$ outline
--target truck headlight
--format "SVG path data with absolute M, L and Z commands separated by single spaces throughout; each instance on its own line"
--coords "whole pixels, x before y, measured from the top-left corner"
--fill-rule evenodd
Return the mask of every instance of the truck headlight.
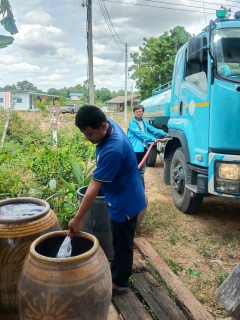
M 234 162 L 226 162 L 216 161 L 215 164 L 215 183 L 214 185 L 217 192 L 225 193 L 235 195 L 239 195 L 240 193 L 240 163 Z
M 218 174 L 220 178 L 225 179 L 235 180 L 239 179 L 239 165 L 231 163 L 229 164 L 225 163 L 221 163 L 223 164 L 220 164 L 218 170 Z

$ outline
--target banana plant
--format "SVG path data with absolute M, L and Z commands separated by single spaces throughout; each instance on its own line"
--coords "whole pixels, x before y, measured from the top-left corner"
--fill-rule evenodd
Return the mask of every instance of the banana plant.
M 11 6 L 8 0 L 0 0 L 0 14 L 2 17 L 2 19 L 0 21 L 1 24 L 5 29 L 7 31 L 12 35 L 18 33 L 18 30 L 16 26 L 14 16 L 12 12 Z M 6 36 L 0 35 L 0 49 L 3 48 L 4 48 L 13 43 L 14 39 L 14 38 L 10 36 Z
M 88 168 L 86 167 L 84 171 L 81 168 L 78 163 L 74 161 L 70 161 L 73 171 L 76 182 L 75 183 L 67 181 L 61 177 L 59 177 L 65 187 L 69 191 L 65 192 L 58 192 L 51 196 L 45 201 L 50 201 L 50 205 L 52 204 L 59 220 L 60 224 L 63 229 L 67 229 L 69 220 L 74 217 L 79 206 L 79 202 L 77 198 L 77 189 L 89 185 L 92 178 L 92 171 L 95 166 L 95 164 Z M 52 190 L 56 188 L 56 184 L 51 181 Z
M 77 195 L 77 191 L 76 189 L 89 185 L 90 182 L 92 178 L 92 170 L 94 169 L 95 165 L 95 164 L 85 169 L 85 172 L 84 172 L 76 161 L 70 160 L 73 171 L 75 179 L 76 179 L 77 185 L 69 182 L 64 179 L 61 177 L 59 177 L 62 182 L 64 185 L 69 191 L 69 192 L 73 193 Z

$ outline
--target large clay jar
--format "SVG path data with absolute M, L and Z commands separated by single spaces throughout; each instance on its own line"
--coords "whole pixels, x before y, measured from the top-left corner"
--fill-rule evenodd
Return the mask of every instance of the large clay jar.
M 31 243 L 40 236 L 46 233 L 56 230 L 61 230 L 59 223 L 55 214 L 50 208 L 49 204 L 42 200 L 35 198 L 13 198 L 0 201 L 0 311 L 12 312 L 17 310 L 17 288 L 18 278 L 22 268 L 23 262 L 29 250 Z
M 67 235 L 67 231 L 60 231 L 47 234 L 35 240 L 30 247 L 30 251 L 25 260 L 18 285 L 18 296 L 19 314 L 21 320 L 37 319 L 42 320 L 55 320 L 59 319 L 74 320 L 107 320 L 111 301 L 112 289 L 111 273 L 108 261 L 96 237 L 90 234 L 82 232 L 77 233 L 71 241 L 72 253 L 70 257 L 64 258 L 56 258 L 59 249 L 63 241 Z

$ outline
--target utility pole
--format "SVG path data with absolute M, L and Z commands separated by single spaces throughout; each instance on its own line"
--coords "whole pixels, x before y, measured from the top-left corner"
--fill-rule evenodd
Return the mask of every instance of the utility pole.
M 87 0 L 87 42 L 88 62 L 88 70 L 89 84 L 88 82 L 89 88 L 89 104 L 94 105 L 94 87 L 93 68 L 93 56 L 92 37 L 92 0 Z
M 125 53 L 125 96 L 124 111 L 124 122 L 127 123 L 127 44 L 126 42 Z

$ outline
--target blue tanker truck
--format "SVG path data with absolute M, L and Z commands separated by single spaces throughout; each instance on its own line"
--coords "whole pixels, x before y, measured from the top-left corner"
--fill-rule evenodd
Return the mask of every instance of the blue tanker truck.
M 184 213 L 194 213 L 198 211 L 202 203 L 203 197 L 213 195 L 240 198 L 240 12 L 235 13 L 234 19 L 228 19 L 224 17 L 225 11 L 219 10 L 215 21 L 210 21 L 209 25 L 198 35 L 190 38 L 188 42 L 180 48 L 176 55 L 172 81 L 164 86 L 160 86 L 152 92 L 152 96 L 141 102 L 145 109 L 144 117 L 154 126 L 168 132 L 171 138 L 152 149 L 147 162 L 148 166 L 154 166 L 156 159 L 157 152 L 164 161 L 164 183 L 171 186 L 172 197 L 177 208 Z

